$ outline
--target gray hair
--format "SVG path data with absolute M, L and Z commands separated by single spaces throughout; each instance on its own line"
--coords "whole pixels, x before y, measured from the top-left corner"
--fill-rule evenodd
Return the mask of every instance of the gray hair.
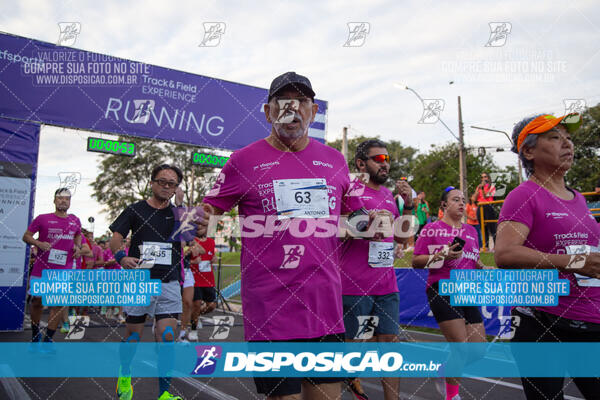
M 549 115 L 543 112 L 543 114 L 539 114 L 525 118 L 520 121 L 514 126 L 512 136 L 512 146 L 511 151 L 517 154 L 524 170 L 527 176 L 531 176 L 534 172 L 534 164 L 533 160 L 526 159 L 523 153 L 525 146 L 529 148 L 536 148 L 537 142 L 539 135 L 528 135 L 524 140 L 521 147 L 520 152 L 517 148 L 517 144 L 519 135 L 525 126 L 536 118 L 542 115 Z

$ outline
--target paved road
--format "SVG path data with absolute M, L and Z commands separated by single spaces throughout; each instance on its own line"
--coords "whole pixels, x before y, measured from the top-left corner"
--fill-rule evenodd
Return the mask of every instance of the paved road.
M 0 399 L 33 400 L 37 399 L 50 400 L 77 399 L 102 400 L 115 398 L 116 379 L 98 378 L 15 378 L 0 380 Z M 257 394 L 251 378 L 174 378 L 171 391 L 180 395 L 186 400 L 203 399 L 229 400 L 238 399 L 262 399 Z M 525 399 L 518 379 L 488 378 L 464 379 L 461 388 L 462 400 L 487 399 L 491 400 L 500 399 L 518 400 Z M 125 327 L 113 321 L 104 320 L 93 314 L 90 326 L 86 331 L 84 341 L 119 341 L 125 336 Z M 436 391 L 433 379 L 421 378 L 402 378 L 401 383 L 402 398 L 416 400 L 444 398 Z M 156 399 L 158 395 L 157 378 L 134 378 L 134 399 Z M 363 384 L 371 400 L 384 399 L 378 378 L 363 379 Z M 0 332 L 0 342 L 18 341 L 28 341 L 32 335 L 29 329 L 22 332 Z M 203 328 L 199 330 L 199 340 L 208 342 L 213 329 L 212 316 L 226 314 L 220 310 L 204 319 Z M 421 332 L 405 331 L 405 340 L 416 341 L 442 341 L 441 336 Z M 243 341 L 242 317 L 234 313 L 235 324 L 226 341 Z M 571 381 L 566 388 L 567 399 L 571 400 L 583 398 Z M 151 341 L 151 324 L 147 324 L 143 341 Z M 57 332 L 55 341 L 62 342 L 65 335 Z M 345 392 L 342 400 L 350 400 L 354 397 Z M 72 357 L 82 357 L 79 353 Z

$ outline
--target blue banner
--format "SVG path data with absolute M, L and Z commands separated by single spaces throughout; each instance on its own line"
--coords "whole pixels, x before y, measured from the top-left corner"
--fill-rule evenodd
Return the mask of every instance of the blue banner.
M 0 247 L 1 251 L 0 264 L 0 331 L 14 330 L 22 330 L 25 305 L 28 272 L 29 248 L 21 239 L 33 217 L 32 213 L 34 197 L 39 141 L 39 125 L 21 121 L 13 121 L 0 118 L 0 143 L 2 143 L 0 154 L 0 232 Z
M 123 59 L 6 34 L 0 34 L 0 69 L 2 73 L 0 89 L 0 116 L 67 127 L 134 136 L 213 148 L 236 150 L 267 136 L 271 128 L 263 113 L 263 105 L 267 100 L 268 91 L 265 89 Z M 308 133 L 312 137 L 324 141 L 326 126 L 327 101 L 316 100 L 320 110 Z M 265 77 L 265 86 L 269 84 L 274 77 Z
M 374 342 L 356 343 L 234 343 L 230 342 L 210 343 L 112 343 L 0 343 L 0 363 L 7 367 L 0 370 L 4 377 L 118 377 L 121 352 L 127 352 L 133 355 L 131 366 L 132 376 L 139 377 L 171 376 L 182 377 L 194 376 L 203 377 L 300 376 L 331 377 L 354 376 L 368 377 L 389 376 L 417 377 L 454 376 L 489 377 L 497 376 L 508 377 L 531 376 L 546 377 L 557 376 L 600 377 L 600 343 L 378 343 Z M 173 361 L 169 370 L 157 361 L 169 359 Z
M 429 306 L 426 294 L 426 283 L 428 274 L 427 270 L 407 268 L 395 269 L 400 296 L 399 313 L 399 323 L 406 325 L 439 328 L 437 323 L 434 318 Z M 511 307 L 499 305 L 501 306 L 485 306 L 479 307 L 483 317 L 486 334 L 491 335 L 498 335 L 503 339 L 510 339 L 513 332 L 510 323 L 511 319 L 510 314 Z

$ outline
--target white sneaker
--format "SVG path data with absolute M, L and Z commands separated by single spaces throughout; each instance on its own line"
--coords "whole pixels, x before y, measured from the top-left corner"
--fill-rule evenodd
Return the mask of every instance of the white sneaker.
M 461 400 L 461 398 L 458 394 L 454 396 L 451 400 Z
M 446 398 L 445 396 L 446 394 L 446 389 L 445 382 L 446 384 L 445 378 L 441 377 L 434 377 L 436 378 L 432 378 L 434 382 L 434 385 L 438 393 Z
M 189 341 L 198 341 L 198 334 L 196 330 L 192 330 L 188 332 L 187 337 Z

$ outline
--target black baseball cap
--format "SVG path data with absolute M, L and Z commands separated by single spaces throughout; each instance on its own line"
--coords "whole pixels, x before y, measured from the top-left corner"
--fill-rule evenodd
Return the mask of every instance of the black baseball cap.
M 275 78 L 272 82 L 270 86 L 268 97 L 269 102 L 276 94 L 278 92 L 288 86 L 292 86 L 296 90 L 300 91 L 308 96 L 314 101 L 315 94 L 310 83 L 309 79 L 292 71 L 283 74 Z

